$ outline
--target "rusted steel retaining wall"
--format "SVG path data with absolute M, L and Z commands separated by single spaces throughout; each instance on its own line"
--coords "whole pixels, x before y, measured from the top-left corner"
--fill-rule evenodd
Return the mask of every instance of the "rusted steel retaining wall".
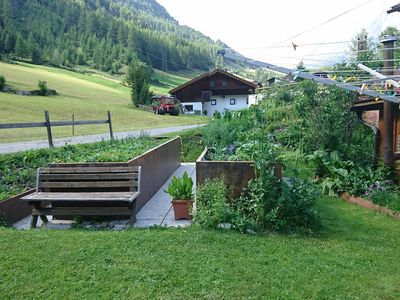
M 232 192 L 231 196 L 233 199 L 238 198 L 250 180 L 255 178 L 255 174 L 253 164 L 251 161 L 208 161 L 204 159 L 208 149 L 206 148 L 197 160 L 196 163 L 196 184 L 203 184 L 206 179 L 212 179 L 224 176 L 228 185 L 231 188 Z M 281 165 L 278 163 L 274 163 L 275 170 L 275 174 L 278 178 L 282 177 Z
M 360 206 L 360 207 L 379 212 L 387 215 L 400 220 L 400 212 L 397 212 L 385 207 L 379 205 L 372 202 L 361 197 L 356 197 L 351 195 L 347 193 L 343 193 L 341 196 L 342 199 L 350 203 Z
M 0 218 L 7 222 L 8 224 L 12 224 L 30 215 L 32 210 L 32 206 L 25 202 L 18 200 L 22 197 L 35 192 L 35 189 L 32 189 L 12 197 L 7 200 L 0 202 Z
M 180 165 L 181 141 L 179 137 L 173 139 L 129 161 L 128 164 L 135 166 L 142 166 L 141 181 L 141 194 L 137 200 L 137 211 L 139 211 L 152 197 Z

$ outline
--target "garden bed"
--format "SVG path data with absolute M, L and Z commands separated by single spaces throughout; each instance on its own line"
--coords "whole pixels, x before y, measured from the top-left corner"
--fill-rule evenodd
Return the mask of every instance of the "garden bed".
M 396 212 L 388 208 L 374 203 L 361 197 L 356 197 L 351 195 L 347 193 L 342 193 L 341 198 L 350 203 L 355 204 L 361 207 L 371 210 L 383 213 L 390 216 L 400 220 L 400 212 Z
M 1 171 L 5 173 L 1 178 L 2 188 L 7 188 L 7 183 L 13 184 L 12 179 L 18 184 L 12 189 L 14 196 L 9 191 L 8 195 L 12 196 L 10 199 L 0 202 L 0 215 L 8 223 L 13 223 L 18 220 L 29 215 L 31 210 L 28 205 L 22 206 L 19 200 L 21 196 L 34 192 L 31 188 L 35 186 L 36 168 L 49 165 L 63 163 L 83 165 L 90 162 L 120 162 L 136 166 L 142 166 L 142 193 L 137 202 L 137 210 L 144 206 L 165 181 L 176 169 L 180 163 L 180 139 L 176 138 L 165 142 L 165 139 L 141 138 L 133 140 L 137 142 L 132 146 L 132 139 L 83 145 L 69 146 L 53 149 L 44 149 L 24 152 L 0 157 L 0 161 Z M 3 190 L 3 201 L 8 190 Z M 24 193 L 20 195 L 15 194 L 26 189 Z M 4 171 L 8 166 L 8 175 Z M 14 163 L 15 168 L 12 167 Z
M 232 198 L 234 199 L 240 196 L 240 195 L 250 180 L 255 178 L 253 162 L 249 161 L 211 161 L 206 159 L 209 150 L 206 147 L 205 149 L 196 161 L 196 184 L 203 184 L 207 178 L 216 178 L 224 176 L 228 185 L 232 191 Z M 275 176 L 280 179 L 282 176 L 282 168 L 280 163 L 274 163 L 275 171 Z

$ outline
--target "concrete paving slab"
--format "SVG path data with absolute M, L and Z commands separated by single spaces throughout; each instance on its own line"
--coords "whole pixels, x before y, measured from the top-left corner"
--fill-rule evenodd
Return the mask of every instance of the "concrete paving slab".
M 149 227 L 158 225 L 175 227 L 178 226 L 187 226 L 191 224 L 191 221 L 181 221 L 183 220 L 175 221 L 171 203 L 171 199 L 169 195 L 165 191 L 174 176 L 182 176 L 186 170 L 188 173 L 195 182 L 195 163 L 185 163 L 180 166 L 152 198 L 137 214 L 137 222 L 134 227 Z M 162 216 L 161 223 L 159 216 Z M 195 189 L 195 183 L 194 186 Z

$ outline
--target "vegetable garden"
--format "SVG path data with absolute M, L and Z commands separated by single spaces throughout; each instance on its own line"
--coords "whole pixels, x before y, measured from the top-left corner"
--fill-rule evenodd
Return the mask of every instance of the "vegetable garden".
M 114 162 L 127 161 L 162 143 L 164 140 L 152 138 L 145 136 L 136 139 L 132 138 L 110 141 L 104 141 L 91 144 L 73 145 L 67 145 L 59 148 L 34 150 L 12 154 L 0 155 L 0 201 L 4 200 L 27 189 L 34 187 L 36 178 L 36 169 L 40 167 L 44 167 L 51 163 L 56 163 L 79 162 L 83 163 L 88 162 Z
M 217 227 L 224 223 L 240 231 L 254 231 L 261 232 L 266 230 L 291 231 L 315 231 L 320 223 L 314 204 L 320 193 L 336 197 L 347 191 L 354 196 L 362 196 L 376 203 L 394 210 L 400 210 L 400 199 L 393 170 L 385 169 L 380 163 L 374 165 L 373 136 L 367 127 L 357 122 L 356 115 L 348 109 L 354 95 L 334 87 L 321 86 L 309 81 L 302 81 L 289 88 L 277 85 L 264 92 L 264 100 L 258 105 L 244 111 L 232 112 L 227 111 L 223 116 L 217 114 L 209 125 L 202 129 L 203 142 L 209 149 L 205 159 L 221 161 L 253 161 L 256 175 L 238 199 L 230 199 L 224 178 L 214 181 L 208 181 L 199 188 L 197 198 L 197 221 L 205 227 Z M 279 161 L 284 167 L 284 175 L 291 179 L 281 181 L 274 176 L 272 164 Z

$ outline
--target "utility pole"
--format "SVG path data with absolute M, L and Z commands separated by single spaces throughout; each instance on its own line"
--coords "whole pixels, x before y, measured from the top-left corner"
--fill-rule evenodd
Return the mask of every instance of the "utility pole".
M 393 130 L 394 128 L 394 123 L 393 114 L 395 109 L 395 105 L 392 102 L 384 101 L 384 109 L 383 113 L 384 123 L 384 163 L 386 166 L 393 167 L 394 165 L 394 142 L 393 144 L 394 134 Z M 398 39 L 394 36 L 384 36 L 380 42 L 383 44 L 384 48 L 383 52 L 384 62 L 384 75 L 389 76 L 394 76 L 394 42 Z

